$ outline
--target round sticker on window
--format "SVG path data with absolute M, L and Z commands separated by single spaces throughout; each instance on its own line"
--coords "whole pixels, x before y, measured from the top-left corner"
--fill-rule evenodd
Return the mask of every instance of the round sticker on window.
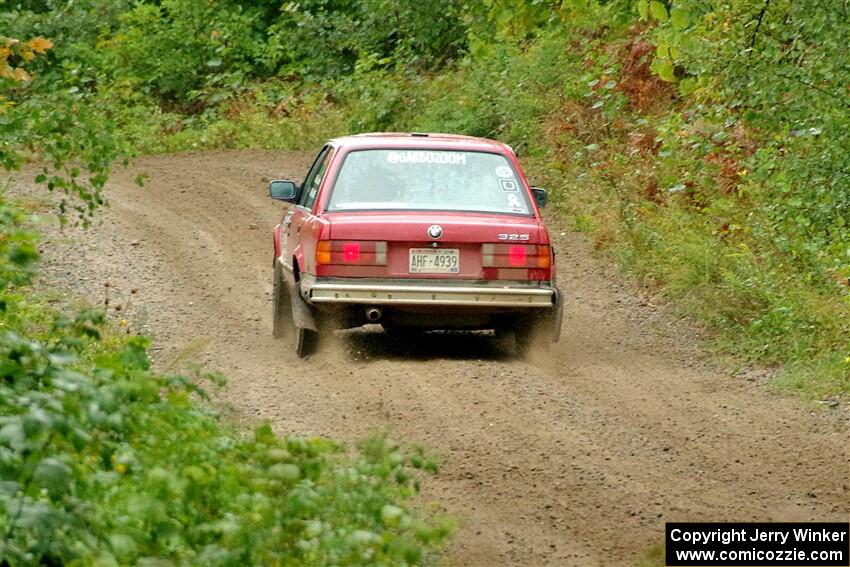
M 498 166 L 495 170 L 496 176 L 503 178 L 508 178 L 513 177 L 513 172 L 510 167 L 504 165 Z

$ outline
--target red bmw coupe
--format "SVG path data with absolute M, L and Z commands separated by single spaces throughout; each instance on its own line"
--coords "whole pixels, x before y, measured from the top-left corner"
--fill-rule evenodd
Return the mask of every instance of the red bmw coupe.
M 302 184 L 287 180 L 271 180 L 269 190 L 271 197 L 291 204 L 274 230 L 273 334 L 278 337 L 292 336 L 298 356 L 310 355 L 326 332 L 371 323 L 381 324 L 389 333 L 450 329 L 475 330 L 490 329 L 513 336 L 520 353 L 535 341 L 558 341 L 562 315 L 562 295 L 555 284 L 555 255 L 538 209 L 547 203 L 547 191 L 529 186 L 511 147 L 497 141 L 457 135 L 380 133 L 330 139 L 317 155 Z

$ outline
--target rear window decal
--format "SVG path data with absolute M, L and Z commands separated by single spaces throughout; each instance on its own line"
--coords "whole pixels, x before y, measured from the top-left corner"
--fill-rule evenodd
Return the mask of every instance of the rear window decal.
M 504 165 L 496 167 L 495 172 L 498 177 L 503 178 L 513 178 L 514 176 L 513 172 L 510 167 Z
M 516 192 L 519 190 L 519 186 L 516 180 L 510 179 L 498 179 L 499 183 L 501 187 L 502 191 L 509 192 Z
M 389 152 L 387 155 L 387 161 L 392 164 L 399 163 L 420 163 L 435 164 L 466 165 L 466 154 L 458 152 L 439 152 L 417 151 L 399 151 L 397 152 Z

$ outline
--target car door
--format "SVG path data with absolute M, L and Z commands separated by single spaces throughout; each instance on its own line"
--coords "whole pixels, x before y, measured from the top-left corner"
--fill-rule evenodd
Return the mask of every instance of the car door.
M 307 250 L 315 251 L 315 242 L 306 242 L 310 237 L 315 236 L 312 231 L 303 232 L 305 225 L 309 225 L 314 218 L 312 211 L 322 183 L 333 153 L 333 146 L 327 145 L 321 150 L 310 169 L 303 183 L 297 204 L 285 213 L 282 225 L 282 248 L 285 252 L 285 258 L 290 259 L 295 258 L 301 271 L 305 268 L 304 257 Z

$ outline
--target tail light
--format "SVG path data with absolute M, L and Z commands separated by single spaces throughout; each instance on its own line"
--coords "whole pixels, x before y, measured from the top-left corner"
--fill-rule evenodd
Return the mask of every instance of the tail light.
M 316 252 L 316 263 L 320 265 L 387 265 L 387 243 L 383 241 L 335 241 L 323 240 L 318 242 Z
M 510 246 L 508 254 L 508 259 L 510 266 L 515 267 L 525 267 L 527 259 L 527 254 L 526 247 L 521 245 L 516 246 Z
M 512 279 L 545 280 L 551 279 L 552 256 L 551 246 L 547 245 L 495 244 L 482 244 L 482 263 L 485 279 Z
M 511 268 L 550 268 L 552 260 L 550 245 L 526 245 L 504 244 L 482 244 L 482 267 Z

